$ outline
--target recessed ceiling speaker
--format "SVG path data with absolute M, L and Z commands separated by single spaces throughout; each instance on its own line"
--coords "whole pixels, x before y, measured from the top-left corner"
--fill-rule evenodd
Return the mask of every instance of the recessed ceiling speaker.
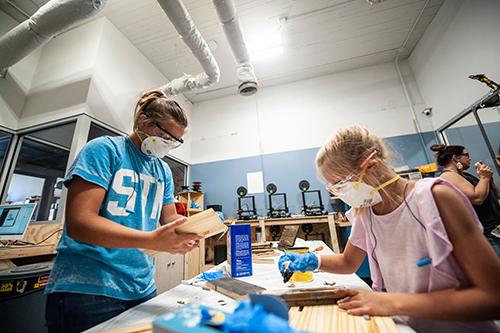
M 275 194 L 277 192 L 277 188 L 275 184 L 271 183 L 267 185 L 266 190 L 269 194 Z

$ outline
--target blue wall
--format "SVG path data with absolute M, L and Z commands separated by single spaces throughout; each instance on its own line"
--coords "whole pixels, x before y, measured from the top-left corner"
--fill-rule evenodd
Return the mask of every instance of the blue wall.
M 237 188 L 241 186 L 247 187 L 247 173 L 263 171 L 264 188 L 270 183 L 274 183 L 277 187 L 278 193 L 286 193 L 289 209 L 292 214 L 301 214 L 302 198 L 298 185 L 301 180 L 307 180 L 310 184 L 310 190 L 321 190 L 323 204 L 327 210 L 333 211 L 329 201 L 329 194 L 317 178 L 316 172 L 315 157 L 320 147 L 308 149 L 243 158 L 191 165 L 189 169 L 191 182 L 198 181 L 202 182 L 201 190 L 205 192 L 204 201 L 205 206 L 216 204 L 222 205 L 224 215 L 226 219 L 231 216 L 237 218 L 238 201 Z M 401 157 L 396 161 L 401 165 L 406 165 L 411 168 L 435 162 L 428 147 L 436 142 L 434 132 L 423 133 L 424 140 L 428 151 L 424 152 L 418 133 L 384 139 L 390 149 L 396 152 Z M 251 194 L 255 196 L 257 212 L 259 216 L 267 216 L 268 204 L 268 192 Z M 306 196 L 306 203 L 315 198 Z M 273 206 L 280 202 L 273 200 Z M 316 198 L 315 206 L 320 204 Z

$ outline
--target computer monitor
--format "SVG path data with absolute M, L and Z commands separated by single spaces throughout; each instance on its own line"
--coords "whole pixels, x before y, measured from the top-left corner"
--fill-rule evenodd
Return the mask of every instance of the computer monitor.
M 0 205 L 0 240 L 18 240 L 23 238 L 36 207 L 36 203 L 29 203 L 26 204 Z

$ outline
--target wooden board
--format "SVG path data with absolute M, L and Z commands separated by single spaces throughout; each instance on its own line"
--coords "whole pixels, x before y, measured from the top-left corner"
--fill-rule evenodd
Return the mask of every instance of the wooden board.
M 326 305 L 331 304 L 336 304 L 337 300 L 342 298 L 335 294 L 333 290 L 339 289 L 346 288 L 341 286 L 337 286 L 333 287 L 321 287 L 302 289 L 294 289 L 272 290 L 261 292 L 264 294 L 272 295 L 278 297 L 284 301 L 289 307 L 300 306 Z
M 322 305 L 320 306 L 291 307 L 289 311 L 289 322 L 291 327 L 298 330 L 305 331 L 323 333 L 351 332 L 360 333 L 398 333 L 399 331 L 391 317 L 387 316 L 355 316 L 349 315 L 346 311 L 341 309 L 336 305 Z
M 99 332 L 103 333 L 151 333 L 153 332 L 152 327 L 153 326 L 152 322 L 147 322 L 149 323 L 145 323 L 133 325 L 102 331 Z
M 278 250 L 284 251 L 291 247 L 293 247 L 296 239 L 299 228 L 299 225 L 288 225 L 290 226 L 285 226 L 284 230 L 280 239 L 278 246 Z
M 184 224 L 174 230 L 179 234 L 194 233 L 203 235 L 207 238 L 227 231 L 227 226 L 223 224 L 220 218 L 213 209 L 209 209 L 195 215 L 188 217 L 188 219 Z M 146 249 L 139 249 L 144 253 L 151 257 L 155 257 L 157 255 L 161 253 L 161 251 L 152 250 Z
M 247 298 L 249 294 L 255 293 L 259 293 L 266 290 L 265 288 L 261 287 L 233 278 L 222 278 L 206 282 L 207 286 L 216 291 L 231 298 L 236 299 L 242 299 Z

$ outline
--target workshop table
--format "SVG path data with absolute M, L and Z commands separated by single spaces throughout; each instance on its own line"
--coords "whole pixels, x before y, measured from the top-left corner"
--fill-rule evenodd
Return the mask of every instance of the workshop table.
M 167 291 L 148 301 L 126 311 L 119 315 L 89 329 L 85 333 L 95 332 L 144 323 L 152 322 L 157 317 L 181 307 L 186 304 L 195 302 L 212 308 L 231 313 L 236 309 L 238 302 L 218 292 L 201 288 L 207 283 L 200 281 L 195 277 Z M 275 257 L 272 264 L 253 264 L 253 276 L 238 278 L 240 280 L 263 287 L 269 290 L 275 290 L 287 288 L 278 269 L 277 261 L 279 257 Z M 335 282 L 337 286 L 369 290 L 372 289 L 360 278 L 354 274 L 334 274 L 321 272 L 314 273 L 313 281 L 307 282 L 295 282 L 296 288 L 303 288 L 324 287 L 324 282 Z M 315 240 L 302 243 L 313 249 L 323 246 L 323 250 L 317 252 L 320 254 L 332 254 L 333 252 L 324 242 Z M 224 270 L 228 263 L 224 262 L 209 270 L 209 272 Z M 397 325 L 400 332 L 415 332 L 406 326 Z

